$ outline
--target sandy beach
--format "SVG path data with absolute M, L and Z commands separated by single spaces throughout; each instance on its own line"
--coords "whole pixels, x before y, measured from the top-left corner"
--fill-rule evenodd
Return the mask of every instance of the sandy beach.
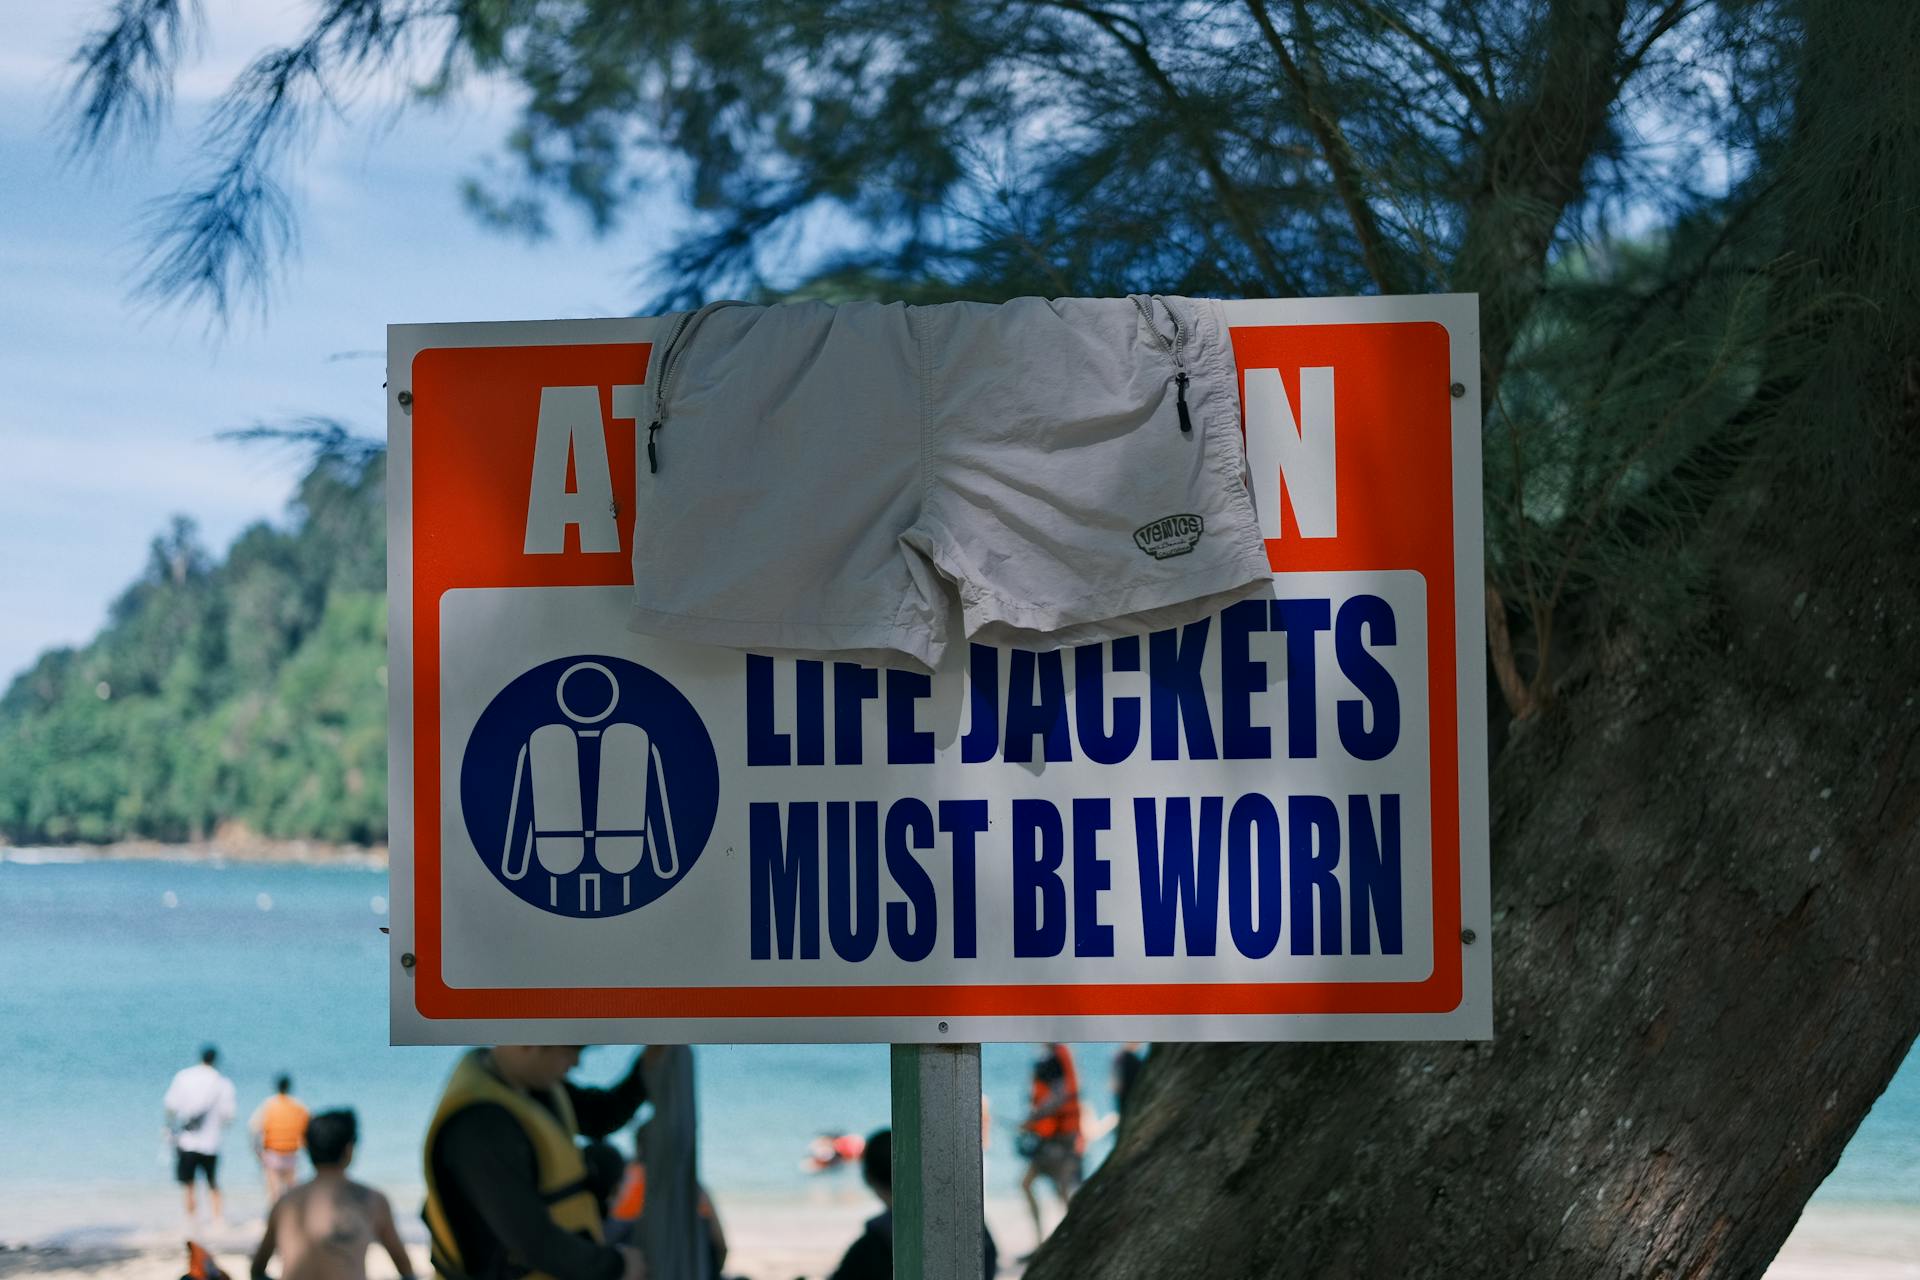
M 1920 1208 L 1818 1204 L 1809 1207 L 1766 1275 L 1764 1280 L 1920 1280 Z M 771 1202 L 738 1205 L 728 1225 L 731 1249 L 726 1272 L 746 1280 L 817 1280 L 828 1275 L 870 1211 L 864 1208 Z M 36 1244 L 0 1244 L 0 1280 L 22 1277 L 51 1280 L 172 1280 L 182 1272 L 184 1252 L 169 1235 L 145 1234 L 112 1241 L 91 1239 L 84 1233 L 69 1234 Z M 1017 1277 L 1021 1269 L 1014 1259 L 1030 1245 L 1030 1230 L 1023 1205 L 1009 1199 L 988 1203 L 989 1224 L 1002 1252 L 1002 1276 Z M 240 1224 L 202 1235 L 222 1264 L 235 1278 L 246 1276 L 248 1259 L 258 1234 L 258 1224 Z M 371 1280 L 393 1280 L 396 1272 L 378 1250 L 369 1255 Z M 429 1276 L 424 1245 L 411 1243 L 417 1275 Z
M 0 930 L 0 966 L 15 979 L 10 1015 L 42 1037 L 33 1050 L 10 1058 L 9 1140 L 20 1157 L 0 1163 L 0 1244 L 0 1276 L 103 1276 L 125 1280 L 171 1280 L 183 1270 L 178 1201 L 156 1111 L 166 1080 L 203 1039 L 216 1041 L 237 1080 L 243 1116 L 270 1090 L 274 1073 L 286 1068 L 311 1106 L 353 1105 L 365 1136 L 354 1171 L 390 1194 L 410 1239 L 420 1246 L 419 1140 L 455 1051 L 390 1048 L 384 967 L 385 877 L 371 871 L 235 860 L 223 869 L 182 858 L 119 860 L 74 850 L 10 850 L 0 865 L 12 927 Z M 888 1057 L 882 1046 L 710 1046 L 700 1049 L 702 1165 L 734 1246 L 728 1274 L 762 1280 L 826 1276 L 877 1206 L 851 1169 L 811 1178 L 798 1165 L 810 1137 L 822 1131 L 870 1132 L 890 1114 Z M 1920 1188 L 1920 1059 L 1890 1085 L 1834 1172 L 1769 1273 L 1773 1280 L 1920 1280 L 1920 1206 L 1879 1208 L 1863 1202 Z M 1008 1262 L 1033 1246 L 1008 1145 L 1028 1092 L 1028 1047 L 993 1044 L 982 1048 L 982 1082 L 996 1118 L 987 1172 L 990 1226 Z M 265 1190 L 241 1140 L 228 1142 L 227 1205 L 235 1224 L 203 1236 L 233 1274 L 242 1275 L 259 1234 Z M 582 1084 L 609 1084 L 625 1072 L 632 1049 L 602 1045 L 581 1065 Z M 1081 1045 L 1083 1077 L 1101 1088 L 1113 1046 Z
M 1920 1280 L 1920 1208 L 1884 1206 L 1818 1204 L 1809 1207 L 1766 1274 L 1766 1280 Z
M 730 1251 L 726 1275 L 744 1280 L 814 1280 L 827 1276 L 879 1206 L 874 1202 L 826 1205 L 795 1200 L 738 1200 L 722 1205 Z M 176 1232 L 149 1231 L 114 1234 L 81 1230 L 64 1232 L 29 1244 L 0 1241 L 0 1280 L 30 1276 L 37 1280 L 174 1280 L 183 1272 L 185 1251 Z M 1002 1255 L 1001 1277 L 1018 1277 L 1022 1269 L 1014 1259 L 1032 1248 L 1031 1225 L 1021 1201 L 1002 1198 L 987 1203 L 988 1222 Z M 251 1253 L 259 1238 L 261 1223 L 250 1221 L 198 1232 L 195 1237 L 212 1250 L 223 1268 L 237 1280 L 246 1276 Z M 423 1234 L 416 1221 L 402 1220 L 401 1227 L 420 1277 L 431 1276 Z M 396 1274 L 385 1254 L 376 1248 L 369 1253 L 369 1280 L 393 1280 Z M 1049 1212 L 1049 1228 L 1058 1217 Z

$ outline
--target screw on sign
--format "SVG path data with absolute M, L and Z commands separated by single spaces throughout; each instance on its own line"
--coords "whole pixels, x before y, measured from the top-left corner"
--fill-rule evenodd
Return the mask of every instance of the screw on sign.
M 469 740 L 461 769 L 462 812 L 475 849 L 496 880 L 525 901 L 555 914 L 583 918 L 619 915 L 657 899 L 681 880 L 705 846 L 719 798 L 717 763 L 710 740 L 695 710 L 671 684 L 638 663 L 603 655 L 585 655 L 543 663 L 506 684 L 482 713 Z

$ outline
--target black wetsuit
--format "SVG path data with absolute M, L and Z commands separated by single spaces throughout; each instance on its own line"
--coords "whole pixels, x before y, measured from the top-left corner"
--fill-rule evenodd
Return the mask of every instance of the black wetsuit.
M 848 1250 L 829 1280 L 893 1280 L 893 1259 L 892 1210 L 888 1209 L 867 1222 L 864 1233 Z M 984 1280 L 992 1280 L 998 1270 L 997 1249 L 991 1236 L 983 1227 Z
M 1130 1096 L 1144 1063 L 1144 1055 L 1134 1051 L 1123 1049 L 1116 1056 L 1116 1109 L 1123 1117 L 1126 1113 Z
M 469 1280 L 509 1280 L 530 1268 L 562 1280 L 619 1280 L 625 1266 L 617 1250 L 565 1230 L 551 1220 L 540 1191 L 536 1153 L 523 1128 L 507 1109 L 494 1103 L 476 1103 L 459 1111 L 442 1125 L 432 1152 L 434 1171 L 451 1231 Z M 625 1079 L 606 1090 L 564 1082 L 582 1136 L 599 1138 L 618 1130 L 630 1120 L 647 1097 L 638 1059 Z M 546 1099 L 532 1095 L 544 1107 Z

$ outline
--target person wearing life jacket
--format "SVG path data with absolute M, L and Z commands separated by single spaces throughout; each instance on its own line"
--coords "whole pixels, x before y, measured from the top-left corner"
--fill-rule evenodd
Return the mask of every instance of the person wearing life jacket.
M 276 1081 L 276 1091 L 254 1111 L 249 1122 L 255 1153 L 261 1164 L 267 1187 L 269 1206 L 295 1185 L 298 1175 L 298 1159 L 310 1118 L 309 1108 L 291 1095 L 291 1078 L 283 1073 Z
M 820 1173 L 860 1160 L 866 1140 L 859 1134 L 823 1132 L 810 1141 L 807 1154 L 801 1162 L 802 1172 Z
M 428 1129 L 424 1155 L 431 1259 L 436 1273 L 448 1280 L 644 1280 L 645 1268 L 638 1250 L 605 1244 L 601 1210 L 577 1139 L 602 1137 L 624 1126 L 647 1098 L 639 1054 L 625 1078 L 607 1090 L 576 1085 L 564 1077 L 578 1062 L 582 1046 L 496 1046 L 471 1050 L 456 1064 Z
M 1030 1110 L 1022 1124 L 1016 1150 L 1029 1161 L 1020 1184 L 1034 1222 L 1036 1249 L 1044 1236 L 1040 1203 L 1034 1187 L 1043 1176 L 1052 1184 L 1064 1207 L 1081 1181 L 1084 1140 L 1079 1084 L 1071 1050 L 1063 1043 L 1050 1043 L 1033 1067 Z

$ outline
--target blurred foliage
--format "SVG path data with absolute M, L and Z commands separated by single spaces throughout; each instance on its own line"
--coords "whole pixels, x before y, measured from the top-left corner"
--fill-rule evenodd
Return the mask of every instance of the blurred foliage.
M 0 836 L 15 843 L 205 838 L 219 823 L 236 820 L 265 835 L 366 843 L 384 840 L 387 814 L 384 458 L 361 450 L 324 449 L 300 484 L 285 529 L 261 522 L 245 530 L 219 562 L 198 542 L 192 522 L 180 517 L 153 543 L 145 571 L 111 606 L 106 626 L 89 645 L 47 652 L 0 697 Z
M 1161 291 L 1230 297 L 1469 291 L 1479 294 L 1490 659 L 1508 713 L 1521 720 L 1546 708 L 1582 641 L 1621 618 L 1681 647 L 1712 642 L 1698 615 L 1718 550 L 1697 535 L 1749 462 L 1790 454 L 1808 477 L 1802 505 L 1844 509 L 1885 439 L 1920 387 L 1920 78 L 1920 7 L 1909 0 L 1106 0 L 318 0 L 298 42 L 262 52 L 205 122 L 206 162 L 155 222 L 149 290 L 220 313 L 270 280 L 296 209 L 282 184 L 324 106 L 346 108 L 377 71 L 434 66 L 415 99 L 448 110 L 472 76 L 508 85 L 522 106 L 499 160 L 465 185 L 474 212 L 502 229 L 538 237 L 569 207 L 606 235 L 632 229 L 663 288 L 650 310 L 722 296 L 914 301 Z M 377 778 L 331 757 L 360 742 L 351 668 L 312 669 L 315 635 L 359 653 L 352 593 L 378 542 L 334 539 L 311 503 L 296 533 L 251 532 L 217 568 L 176 528 L 95 645 L 45 657 L 5 702 L 0 828 L 51 835 L 198 829 L 226 806 L 275 830 L 375 830 Z M 76 54 L 71 117 L 78 147 L 101 149 L 159 126 L 182 57 L 177 0 L 116 0 Z M 151 734 L 205 734 L 189 768 L 128 738 L 143 707 Z M 343 557 L 324 588 L 310 546 Z M 661 227 L 659 197 L 676 197 L 688 218 Z M 85 702 L 100 681 L 113 684 L 112 705 Z M 351 483 L 334 462 L 309 483 Z
M 1229 297 L 1475 291 L 1480 299 L 1489 604 L 1494 666 L 1510 713 L 1525 718 L 1553 699 L 1557 627 L 1591 604 L 1685 633 L 1704 565 L 1690 535 L 1742 460 L 1784 446 L 1823 459 L 1872 454 L 1845 434 L 1920 333 L 1920 239 L 1907 232 L 1920 203 L 1913 65 L 1920 61 L 1920 7 L 1905 0 L 1403 0 L 535 0 L 319 0 L 299 41 L 263 51 L 208 118 L 206 171 L 191 176 L 155 227 L 149 289 L 223 314 L 237 295 L 262 296 L 294 205 L 281 185 L 320 102 L 343 104 L 379 70 L 434 68 L 412 97 L 445 110 L 472 77 L 509 86 L 521 105 L 498 158 L 464 186 L 474 213 L 505 231 L 539 237 L 570 207 L 603 235 L 630 231 L 654 253 L 655 311 L 723 295 L 914 301 L 1162 291 Z M 78 147 L 100 149 L 161 119 L 179 62 L 174 5 L 120 2 L 76 53 L 71 117 Z M 674 197 L 687 215 L 661 227 L 659 198 Z

